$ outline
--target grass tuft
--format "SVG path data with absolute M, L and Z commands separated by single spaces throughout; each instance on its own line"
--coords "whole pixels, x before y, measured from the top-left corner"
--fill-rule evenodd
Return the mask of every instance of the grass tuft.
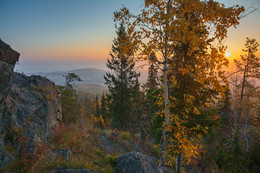
M 129 132 L 121 132 L 121 138 L 125 140 L 129 140 L 131 136 Z

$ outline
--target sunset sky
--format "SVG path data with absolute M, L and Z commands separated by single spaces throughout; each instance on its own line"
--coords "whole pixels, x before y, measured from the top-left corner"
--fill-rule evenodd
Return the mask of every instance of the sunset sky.
M 144 4 L 143 0 L 41 0 L 0 0 L 0 38 L 21 54 L 20 61 L 20 66 L 24 65 L 61 64 L 81 64 L 100 63 L 105 65 L 105 61 L 109 56 L 109 52 L 111 48 L 113 38 L 115 37 L 115 30 L 113 20 L 113 12 L 120 9 L 124 5 L 133 12 L 137 12 Z M 260 12 L 255 12 L 242 19 L 241 23 L 236 29 L 232 28 L 229 30 L 228 37 L 225 42 L 228 46 L 228 50 L 231 54 L 230 59 L 238 57 L 247 37 L 254 38 L 260 43 Z M 247 8 L 252 7 L 260 7 L 260 0 L 221 0 L 221 2 L 228 6 L 236 4 L 243 5 Z

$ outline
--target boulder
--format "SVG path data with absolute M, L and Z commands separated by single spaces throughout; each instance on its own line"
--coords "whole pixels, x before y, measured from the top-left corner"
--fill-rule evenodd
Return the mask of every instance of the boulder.
M 95 171 L 84 168 L 85 169 L 70 169 L 66 167 L 61 167 L 63 166 L 59 167 L 56 169 L 50 172 L 51 173 L 97 173 L 99 172 L 95 172 Z
M 156 159 L 154 159 L 150 157 L 139 152 L 130 152 L 120 156 L 116 161 L 115 169 L 115 173 L 157 173 Z
M 69 160 L 69 159 L 71 155 L 71 151 L 68 149 L 60 149 L 58 148 L 52 151 L 53 153 L 61 155 L 64 159 Z

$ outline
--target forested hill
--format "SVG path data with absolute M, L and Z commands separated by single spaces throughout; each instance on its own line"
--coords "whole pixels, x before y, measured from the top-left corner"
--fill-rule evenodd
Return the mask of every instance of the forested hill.
M 28 75 L 38 75 L 46 77 L 52 81 L 57 85 L 64 85 L 65 81 L 65 80 L 64 76 L 69 73 L 74 73 L 78 75 L 82 80 L 80 83 L 83 84 L 93 84 L 104 85 L 105 79 L 104 81 L 104 77 L 103 77 L 106 72 L 107 71 L 95 68 L 86 68 L 84 69 L 77 69 L 69 71 L 64 71 L 46 72 L 48 73 L 41 72 L 31 73 Z
M 107 71 L 102 69 L 94 68 L 83 68 L 81 69 L 77 69 L 68 71 L 64 71 L 44 72 L 36 72 L 26 73 L 28 76 L 33 75 L 38 75 L 43 76 L 54 82 L 57 85 L 63 85 L 65 84 L 65 80 L 64 76 L 68 74 L 69 73 L 74 73 L 79 76 L 82 80 L 83 81 L 73 83 L 76 84 L 89 84 L 102 85 L 98 87 L 104 87 L 105 85 L 104 75 L 105 75 Z M 143 69 L 140 77 L 139 80 L 141 84 L 145 83 L 147 78 L 147 71 Z M 83 86 L 79 87 L 82 88 L 82 87 Z

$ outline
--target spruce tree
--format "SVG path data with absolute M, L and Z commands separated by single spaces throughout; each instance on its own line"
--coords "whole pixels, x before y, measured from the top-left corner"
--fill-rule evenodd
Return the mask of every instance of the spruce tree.
M 95 104 L 96 108 L 95 115 L 98 119 L 100 116 L 100 107 L 98 97 L 96 94 Z
M 129 43 L 131 42 L 126 34 L 126 30 L 122 23 L 121 23 L 117 31 L 117 37 L 114 39 L 111 52 L 110 53 L 111 58 L 107 60 L 106 66 L 113 72 L 107 73 L 104 77 L 109 90 L 107 96 L 109 100 L 109 113 L 112 120 L 111 127 L 126 130 L 130 130 L 132 122 L 134 118 L 133 111 L 134 110 L 133 105 L 136 96 L 139 91 L 139 86 L 138 77 L 141 75 L 134 70 L 135 64 L 133 58 L 133 53 L 134 51 L 129 48 Z
M 107 98 L 106 99 L 105 95 L 103 92 L 101 99 L 101 109 L 100 107 L 101 114 L 105 121 L 106 121 L 108 117 L 106 116 L 108 116 L 108 112 L 107 108 L 108 110 L 107 105 L 108 107 Z
M 158 79 L 158 68 L 156 64 L 157 60 L 157 58 L 154 52 L 148 57 L 149 66 L 150 64 L 148 71 L 148 75 L 147 82 L 148 83 L 144 84 L 144 88 L 146 91 L 153 90 L 157 87 L 158 87 L 159 84 Z
M 156 115 L 159 111 L 160 110 L 158 106 L 156 104 L 158 95 L 160 91 L 159 92 L 159 87 L 158 68 L 156 62 L 157 62 L 157 58 L 155 54 L 156 53 L 151 53 L 148 57 L 149 66 L 148 71 L 148 76 L 147 81 L 143 86 L 145 93 L 144 111 L 144 115 L 142 121 L 143 127 L 142 132 L 145 130 L 150 136 L 154 136 L 152 134 L 153 125 L 152 122 Z

